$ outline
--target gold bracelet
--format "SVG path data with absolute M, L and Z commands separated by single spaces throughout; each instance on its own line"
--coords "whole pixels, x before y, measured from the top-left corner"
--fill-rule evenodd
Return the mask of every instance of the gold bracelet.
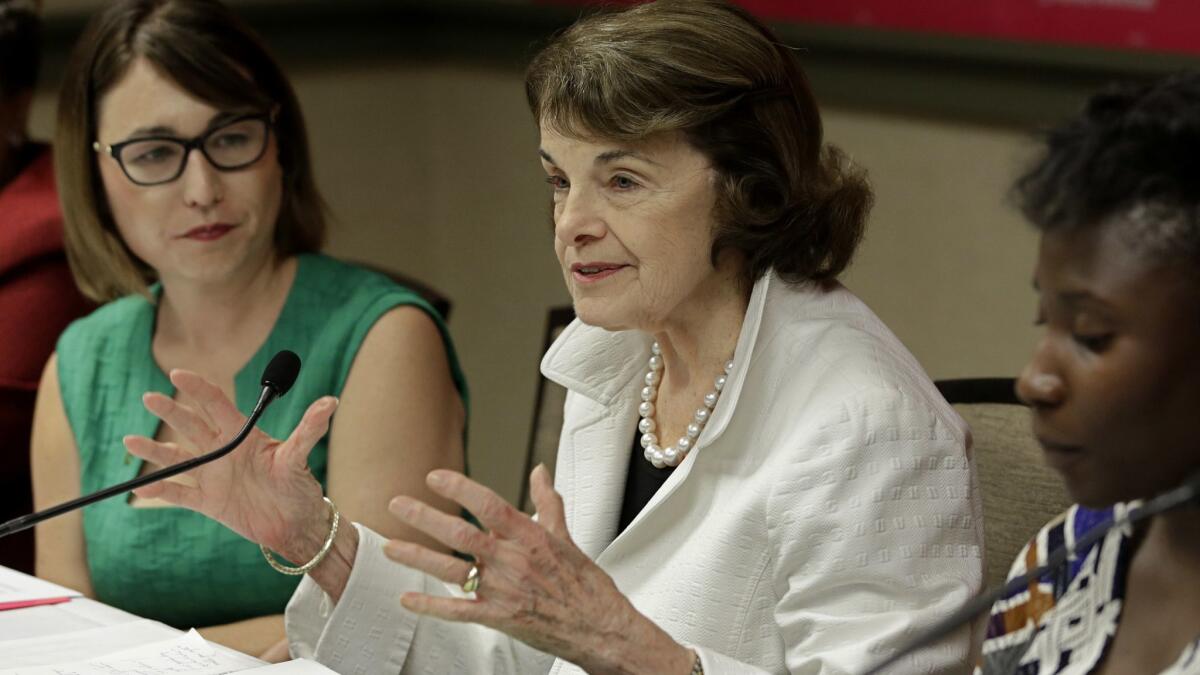
M 321 562 L 331 549 L 338 530 L 340 515 L 334 503 L 327 497 L 323 497 L 324 501 L 328 504 L 331 514 L 332 525 L 329 533 L 321 548 L 313 558 L 303 565 L 295 567 L 286 566 L 276 560 L 269 549 L 260 544 L 260 548 L 268 564 L 276 571 L 286 575 L 296 576 L 305 574 Z
M 695 660 L 690 675 L 704 675 L 703 664 L 699 653 L 693 650 L 693 653 L 695 653 Z

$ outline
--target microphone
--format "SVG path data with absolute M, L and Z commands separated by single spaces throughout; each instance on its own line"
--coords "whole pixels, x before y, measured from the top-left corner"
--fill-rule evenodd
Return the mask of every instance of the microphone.
M 875 675 L 916 650 L 938 641 L 987 610 L 999 599 L 1010 595 L 1028 587 L 1029 581 L 1055 570 L 1072 558 L 1077 550 L 1086 550 L 1103 537 L 1115 526 L 1130 526 L 1155 515 L 1195 502 L 1200 502 L 1200 471 L 1184 481 L 1180 486 L 1156 496 L 1138 507 L 1129 511 L 1122 517 L 1096 525 L 1076 541 L 1073 546 L 1063 545 L 1056 549 L 1048 556 L 1045 564 L 1013 579 L 997 589 L 979 595 L 911 641 L 902 646 L 896 653 L 866 671 L 864 675 Z
M 40 522 L 111 497 L 184 472 L 227 455 L 240 445 L 248 435 L 269 404 L 289 391 L 298 376 L 301 364 L 299 357 L 291 351 L 283 350 L 274 355 L 264 370 L 261 380 L 262 392 L 252 412 L 234 438 L 227 444 L 215 450 L 133 479 L 37 512 L 18 517 L 0 525 L 0 538 L 25 530 Z

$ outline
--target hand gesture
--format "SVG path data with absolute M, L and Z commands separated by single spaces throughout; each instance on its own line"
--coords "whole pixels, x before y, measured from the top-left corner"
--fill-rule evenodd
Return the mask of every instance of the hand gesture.
M 141 497 L 158 498 L 203 514 L 223 524 L 246 538 L 283 554 L 306 548 L 302 543 L 311 538 L 307 530 L 315 524 L 319 529 L 328 518 L 321 487 L 308 470 L 307 455 L 327 431 L 338 400 L 325 396 L 312 404 L 286 442 L 277 441 L 256 428 L 252 430 L 244 442 L 227 456 L 186 472 L 197 482 L 194 487 L 162 480 L 134 491 Z M 191 405 L 186 405 L 159 393 L 147 393 L 142 399 L 147 409 L 185 439 L 198 454 L 209 452 L 232 440 L 246 420 L 218 387 L 190 371 L 172 370 L 170 380 Z M 185 461 L 195 455 L 176 444 L 159 442 L 142 436 L 125 436 L 124 443 L 131 454 L 163 466 Z M 325 535 L 324 531 L 316 534 L 318 545 Z
M 487 532 L 405 495 L 394 498 L 389 508 L 399 519 L 456 550 L 472 555 L 476 561 L 474 598 L 439 597 L 409 592 L 401 596 L 401 603 L 411 611 L 453 621 L 478 623 L 497 629 L 533 647 L 580 665 L 591 673 L 690 673 L 695 656 L 634 608 L 607 574 L 576 546 L 568 533 L 561 496 L 554 490 L 546 468 L 539 466 L 531 476 L 531 494 L 538 511 L 538 521 L 517 510 L 489 489 L 456 472 L 441 470 L 431 472 L 426 481 L 433 491 L 459 503 L 477 517 Z M 385 549 L 387 557 L 455 585 L 465 584 L 472 570 L 473 564 L 408 541 L 392 540 Z

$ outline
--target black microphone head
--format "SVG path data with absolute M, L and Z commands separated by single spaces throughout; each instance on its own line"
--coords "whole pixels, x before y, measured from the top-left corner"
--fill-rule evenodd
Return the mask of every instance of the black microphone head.
M 264 370 L 261 382 L 262 386 L 272 388 L 277 396 L 281 397 L 288 392 L 293 385 L 298 375 L 301 365 L 301 361 L 297 354 L 288 350 L 282 350 L 274 356 Z

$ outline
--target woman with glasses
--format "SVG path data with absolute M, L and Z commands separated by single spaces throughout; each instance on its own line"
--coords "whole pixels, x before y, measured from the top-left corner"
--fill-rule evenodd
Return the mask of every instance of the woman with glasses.
M 297 424 L 308 401 L 328 394 L 342 399 L 338 419 L 305 465 L 342 512 L 398 537 L 436 544 L 387 516 L 387 499 L 401 492 L 445 506 L 422 482 L 427 471 L 440 467 L 462 470 L 466 390 L 442 319 L 414 293 L 384 278 L 317 254 L 325 229 L 323 204 L 315 188 L 302 116 L 290 84 L 254 34 L 215 0 L 126 0 L 109 4 L 91 20 L 67 67 L 60 103 L 55 162 L 62 196 L 67 250 L 76 280 L 88 296 L 107 305 L 67 329 L 43 375 L 32 443 L 36 504 L 39 509 L 158 468 L 126 453 L 121 437 L 132 432 L 191 447 L 142 405 L 144 391 L 164 392 L 153 413 L 187 400 L 166 374 L 179 367 L 202 373 L 245 410 L 258 395 L 260 372 L 275 351 L 290 348 L 305 361 L 295 391 L 268 410 L 260 424 L 282 435 Z M 282 612 L 299 579 L 297 568 L 204 517 L 157 500 L 116 498 L 38 526 L 36 573 L 139 615 L 182 627 L 199 626 L 208 638 L 250 653 L 272 652 L 284 636 Z

